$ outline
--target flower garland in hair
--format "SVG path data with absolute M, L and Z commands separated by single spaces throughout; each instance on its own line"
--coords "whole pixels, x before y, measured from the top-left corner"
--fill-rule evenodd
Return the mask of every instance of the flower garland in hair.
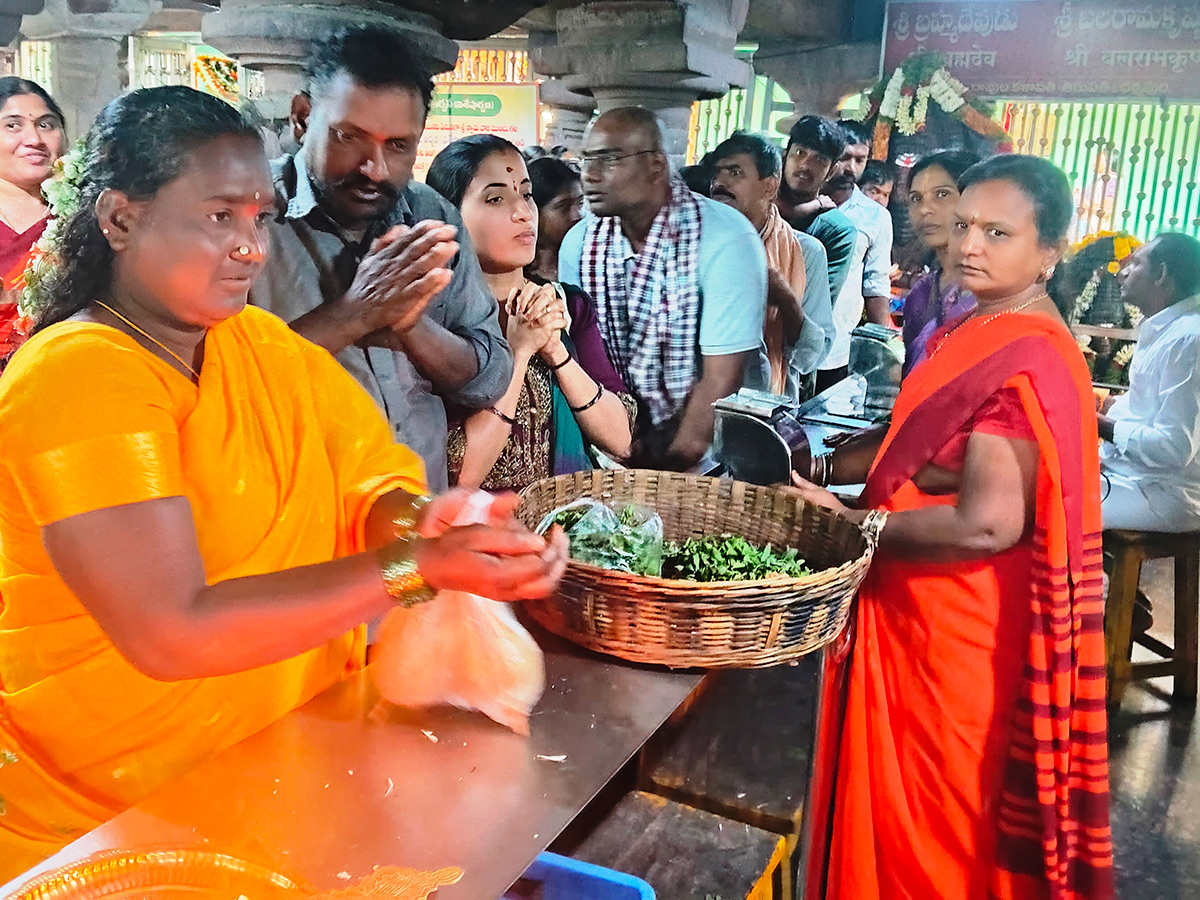
M 25 269 L 18 299 L 18 310 L 23 324 L 22 331 L 27 331 L 47 303 L 42 290 L 59 266 L 58 245 L 65 222 L 77 211 L 84 173 L 85 145 L 81 139 L 54 164 L 52 176 L 41 187 L 50 211 L 47 224 L 30 257 Z

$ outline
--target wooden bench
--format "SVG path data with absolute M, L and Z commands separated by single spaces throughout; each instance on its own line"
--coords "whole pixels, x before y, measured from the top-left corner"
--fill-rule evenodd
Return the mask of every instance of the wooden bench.
M 628 794 L 572 854 L 575 858 L 640 877 L 652 886 L 660 900 L 782 900 L 782 879 L 787 860 L 783 837 L 651 794 L 639 791 Z
M 710 674 L 707 688 L 673 731 L 669 730 L 648 747 L 639 776 L 639 788 L 783 837 L 787 856 L 782 885 L 783 895 L 790 898 L 795 872 L 813 749 L 820 655 L 814 653 L 795 664 L 755 670 L 732 670 Z
M 1130 681 L 1169 676 L 1173 677 L 1172 703 L 1194 705 L 1197 698 L 1198 664 L 1200 633 L 1200 532 L 1174 533 L 1110 530 L 1103 534 L 1104 551 L 1112 560 L 1109 587 L 1105 610 L 1105 624 L 1109 704 L 1118 705 Z M 1146 634 L 1132 635 L 1132 621 L 1143 561 L 1162 558 L 1174 558 L 1174 647 Z M 1132 662 L 1132 650 L 1135 643 L 1150 650 L 1161 659 L 1151 662 Z

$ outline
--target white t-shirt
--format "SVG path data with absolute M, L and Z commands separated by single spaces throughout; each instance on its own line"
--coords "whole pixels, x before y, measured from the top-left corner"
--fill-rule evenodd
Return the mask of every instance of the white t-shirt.
M 848 365 L 851 333 L 861 322 L 865 305 L 864 296 L 889 296 L 893 231 L 891 217 L 887 210 L 855 187 L 851 197 L 837 209 L 852 221 L 858 232 L 855 250 L 845 283 L 834 302 L 833 313 L 835 336 L 830 352 L 821 365 L 820 369 L 836 369 Z

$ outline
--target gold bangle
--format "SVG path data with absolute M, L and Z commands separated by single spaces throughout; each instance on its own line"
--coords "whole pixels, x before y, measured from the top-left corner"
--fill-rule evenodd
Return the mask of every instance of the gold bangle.
M 376 555 L 385 589 L 398 606 L 410 607 L 432 600 L 437 592 L 426 583 L 419 570 L 416 558 L 416 550 L 422 539 L 410 534 L 378 549 Z
M 407 507 L 393 518 L 393 535 L 398 538 L 406 538 L 414 531 L 424 508 L 432 502 L 432 497 L 420 494 L 414 494 L 409 501 Z

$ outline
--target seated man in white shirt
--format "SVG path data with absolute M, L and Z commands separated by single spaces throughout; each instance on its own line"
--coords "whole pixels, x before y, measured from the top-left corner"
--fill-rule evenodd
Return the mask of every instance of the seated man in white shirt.
M 1112 402 L 1100 419 L 1103 513 L 1104 528 L 1175 532 L 1200 530 L 1200 242 L 1183 234 L 1169 233 L 1159 236 L 1128 257 L 1118 276 L 1124 301 L 1138 306 L 1147 316 L 1140 329 L 1139 341 L 1130 366 L 1130 390 Z

